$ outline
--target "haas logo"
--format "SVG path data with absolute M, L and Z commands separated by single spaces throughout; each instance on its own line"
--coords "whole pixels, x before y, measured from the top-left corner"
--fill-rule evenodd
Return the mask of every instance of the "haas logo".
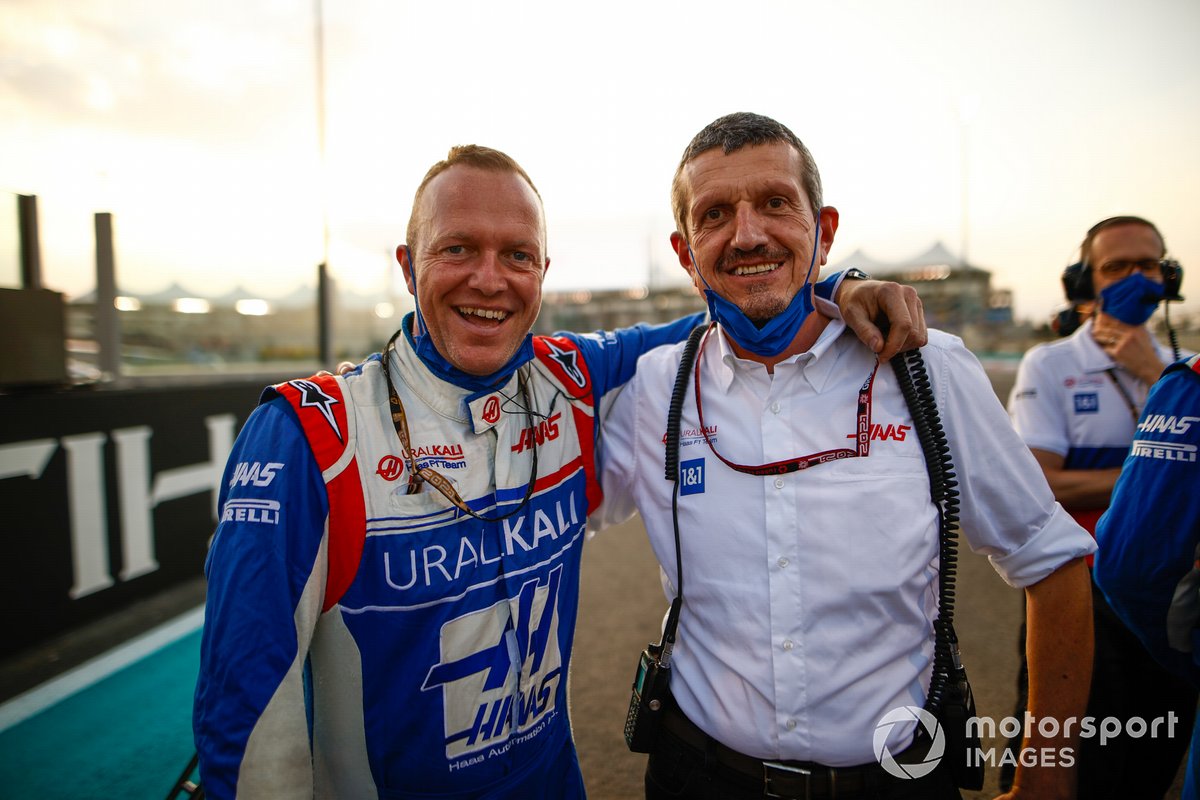
M 388 454 L 379 461 L 376 472 L 381 477 L 387 481 L 395 481 L 403 475 L 404 469 L 404 463 L 402 459 L 397 456 Z
M 489 424 L 493 424 L 499 420 L 500 416 L 500 404 L 498 398 L 494 395 L 485 402 L 482 415 L 484 420 Z

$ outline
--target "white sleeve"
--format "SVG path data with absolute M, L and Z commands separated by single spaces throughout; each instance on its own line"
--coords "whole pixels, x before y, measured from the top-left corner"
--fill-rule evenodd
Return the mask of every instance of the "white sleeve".
M 1062 375 L 1054 375 L 1045 350 L 1035 348 L 1027 353 L 1020 363 L 1014 385 L 1010 395 L 1008 409 L 1014 427 L 1027 447 L 1043 450 L 1065 456 L 1069 450 L 1068 423 L 1060 396 Z
M 1058 505 L 1036 460 L 1011 424 L 980 363 L 956 338 L 948 344 L 925 348 L 940 411 L 953 456 L 960 497 L 960 525 L 972 550 L 986 555 L 1005 582 L 1020 588 L 1037 582 L 1064 564 L 1095 551 L 1094 539 Z
M 597 456 L 603 499 L 598 509 L 589 516 L 588 527 L 592 533 L 628 520 L 637 511 L 632 483 L 636 474 L 636 440 L 638 417 L 638 404 L 635 399 L 640 395 L 641 384 L 636 375 L 629 383 L 608 395 L 601 407 L 600 433 Z

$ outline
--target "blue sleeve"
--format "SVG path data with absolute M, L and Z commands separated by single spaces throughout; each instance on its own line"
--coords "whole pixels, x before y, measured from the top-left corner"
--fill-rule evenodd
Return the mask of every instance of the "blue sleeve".
M 1195 549 L 1200 537 L 1200 463 L 1196 460 L 1200 444 L 1200 379 L 1185 369 L 1172 369 L 1150 391 L 1131 449 L 1114 490 L 1111 505 L 1096 527 L 1098 549 L 1094 571 L 1095 580 L 1116 612 L 1161 664 L 1199 683 L 1198 651 L 1186 652 L 1173 648 L 1168 641 L 1168 618 L 1180 619 L 1196 646 L 1195 612 L 1200 608 L 1200 597 L 1194 587 L 1176 599 L 1176 589 L 1193 568 Z
M 597 401 L 609 392 L 624 385 L 633 376 L 639 357 L 650 349 L 683 341 L 695 327 L 705 322 L 707 313 L 699 312 L 668 323 L 655 325 L 641 324 L 613 331 L 598 331 L 592 334 L 563 333 L 555 334 L 569 339 L 579 347 L 588 368 Z
M 312 605 L 313 582 L 328 506 L 324 483 L 293 411 L 281 397 L 256 408 L 238 437 L 224 472 L 219 499 L 221 515 L 205 567 L 208 582 L 200 668 L 194 699 L 193 726 L 205 795 L 216 800 L 235 797 L 239 779 L 254 771 L 260 780 L 269 768 L 304 769 L 297 761 L 307 755 L 308 730 L 304 724 L 277 726 L 264 721 L 270 703 L 270 717 L 304 720 L 303 664 L 311 631 L 304 620 L 312 616 L 299 608 Z M 253 761 L 247 755 L 247 745 L 258 729 Z
M 814 285 L 814 291 L 816 296 L 834 303 L 834 294 L 840 284 L 840 280 L 843 275 L 843 271 L 839 271 L 831 274 L 830 276 Z
M 632 377 L 639 357 L 653 348 L 677 343 L 685 340 L 692 329 L 706 321 L 706 312 L 699 312 L 671 322 L 657 325 L 641 324 L 613 331 L 600 331 L 590 334 L 563 332 L 554 334 L 569 339 L 579 347 L 589 370 L 597 401 L 612 390 L 621 387 Z M 843 273 L 839 271 L 816 284 L 814 290 L 818 297 L 832 301 Z

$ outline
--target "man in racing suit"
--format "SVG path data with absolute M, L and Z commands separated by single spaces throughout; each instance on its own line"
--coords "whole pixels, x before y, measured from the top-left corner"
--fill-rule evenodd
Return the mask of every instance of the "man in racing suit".
M 1200 492 L 1200 385 L 1200 355 L 1171 365 L 1151 390 L 1108 509 L 1096 527 L 1099 548 L 1092 574 L 1114 610 L 1160 664 L 1200 687 Z M 1183 797 L 1200 797 L 1200 727 L 1194 727 Z
M 396 253 L 418 307 L 385 349 L 346 374 L 291 381 L 269 388 L 238 439 L 223 476 L 220 521 L 207 564 L 209 589 L 193 720 L 203 786 L 211 798 L 578 798 L 585 794 L 567 720 L 566 685 L 576 614 L 580 553 L 586 517 L 601 500 L 594 472 L 596 402 L 628 379 L 641 351 L 683 337 L 702 317 L 593 336 L 531 337 L 547 260 L 541 200 L 525 172 L 503 153 L 465 146 L 432 168 L 418 190 L 406 239 Z M 898 297 L 890 284 L 862 296 L 859 320 Z M 904 331 L 887 346 L 894 353 L 907 330 L 912 296 L 903 293 L 888 314 Z

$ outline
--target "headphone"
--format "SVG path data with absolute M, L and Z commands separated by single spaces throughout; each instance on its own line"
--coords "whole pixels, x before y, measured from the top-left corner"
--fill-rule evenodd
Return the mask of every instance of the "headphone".
M 1066 299 L 1073 303 L 1096 300 L 1093 276 L 1090 264 L 1087 261 L 1094 239 L 1098 233 L 1108 228 L 1120 225 L 1139 224 L 1147 227 L 1154 231 L 1165 249 L 1165 240 L 1156 226 L 1145 218 L 1129 215 L 1122 215 L 1104 219 L 1092 226 L 1088 231 L 1080 247 L 1081 260 L 1065 268 L 1061 278 Z M 1163 280 L 1164 301 L 1178 301 L 1183 299 L 1179 294 L 1182 278 L 1182 268 L 1176 260 L 1160 259 L 1160 268 Z
M 1073 303 L 1096 300 L 1092 271 L 1089 264 L 1081 261 L 1070 265 L 1064 269 L 1061 279 L 1066 299 Z M 1179 301 L 1183 299 L 1179 293 L 1182 281 L 1183 270 L 1178 261 L 1171 259 L 1163 259 L 1158 262 L 1163 280 L 1164 301 Z
M 1063 272 L 1061 278 L 1065 296 L 1070 305 L 1056 313 L 1051 320 L 1050 327 L 1060 336 L 1070 335 L 1082 324 L 1083 319 L 1078 310 L 1078 304 L 1095 300 L 1096 296 L 1092 270 L 1087 261 L 1081 260 L 1066 267 Z M 1100 221 L 1089 229 L 1080 247 L 1081 255 L 1090 251 L 1091 243 L 1099 232 L 1107 228 L 1124 224 L 1142 224 L 1153 230 L 1163 243 L 1163 237 L 1154 224 L 1144 218 L 1133 216 L 1116 216 Z M 1181 287 L 1183 270 L 1177 260 L 1160 259 L 1159 263 L 1163 281 L 1164 301 L 1169 302 L 1182 300 L 1179 291 Z

